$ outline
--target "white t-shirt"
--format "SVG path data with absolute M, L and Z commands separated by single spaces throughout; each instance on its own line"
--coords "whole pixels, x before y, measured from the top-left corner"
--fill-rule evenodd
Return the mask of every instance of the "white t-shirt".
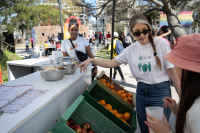
M 26 47 L 27 46 L 29 45 L 29 41 L 27 39 L 25 42 Z
M 184 128 L 184 133 L 199 133 L 200 131 L 200 98 L 199 98 L 197 99 L 196 99 L 192 106 L 188 111 L 186 115 L 186 122 Z
M 68 40 L 70 39 L 66 39 L 62 41 L 61 47 L 61 51 L 66 52 L 67 52 L 70 57 L 75 57 L 77 58 L 75 51 L 70 41 Z M 89 44 L 89 42 L 83 37 L 76 37 L 78 38 L 74 41 L 72 41 L 76 49 L 76 50 L 81 51 L 81 52 L 86 53 L 86 51 L 85 46 L 86 48 Z
M 166 69 L 172 68 L 175 66 L 174 65 L 170 63 L 170 62 L 163 58 L 165 55 L 171 51 L 169 47 L 163 39 L 159 38 L 154 38 L 154 43 L 156 47 L 157 56 L 160 58 L 162 66 L 161 69 L 157 66 L 156 59 L 151 43 L 144 45 L 140 45 L 139 42 L 135 42 L 135 43 L 130 45 L 128 48 L 124 49 L 122 53 L 115 58 L 118 62 L 124 64 L 128 64 L 133 75 L 136 78 L 137 82 L 143 82 L 147 84 L 155 84 L 170 80 L 169 79 L 169 77 L 167 73 Z

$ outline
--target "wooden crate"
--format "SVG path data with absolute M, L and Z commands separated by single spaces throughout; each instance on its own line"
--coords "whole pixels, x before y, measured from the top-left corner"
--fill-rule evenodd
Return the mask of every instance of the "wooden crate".
M 126 93 L 130 92 L 126 90 L 114 81 L 106 75 L 104 71 L 102 71 L 98 76 L 96 80 L 99 80 L 99 82 L 101 78 L 105 79 L 107 84 L 108 83 L 115 85 L 114 86 L 114 90 L 116 91 L 120 90 L 124 90 L 125 94 Z M 135 96 L 132 92 L 132 97 L 133 101 L 132 99 L 132 105 L 133 107 L 130 106 L 130 108 L 134 108 L 136 104 L 135 100 Z M 117 97 L 118 97 L 122 98 L 120 96 L 115 93 Z M 109 88 L 107 86 L 103 88 Z M 103 85 L 105 86 L 104 83 Z
M 80 95 L 75 101 L 61 117 L 60 119 L 56 124 L 52 129 L 51 132 L 54 133 L 62 133 L 66 131 L 68 131 L 65 133 L 76 133 L 65 124 L 68 119 L 71 118 L 74 120 L 76 125 L 80 125 L 82 127 L 83 124 L 86 123 L 90 123 L 92 127 L 91 130 L 92 130 L 96 133 L 125 133 L 123 130 L 106 117 L 93 107 L 88 103 L 85 101 L 85 97 L 82 95 Z M 64 124 L 59 124 L 61 123 L 59 122 L 60 121 Z
M 116 97 L 113 93 L 115 94 L 113 91 L 108 88 L 108 90 L 102 87 L 106 87 L 99 81 L 95 80 L 83 94 L 85 98 L 85 101 L 91 105 L 110 120 L 122 129 L 127 133 L 132 133 L 137 129 L 136 112 L 131 108 L 130 108 L 124 104 L 125 103 L 129 104 L 120 97 Z M 129 112 L 131 115 L 131 119 L 127 121 L 129 125 L 128 125 L 104 107 L 97 102 L 101 100 L 105 100 L 107 104 L 111 104 L 113 108 L 114 109 L 115 109 L 120 113 L 124 114 L 125 112 Z

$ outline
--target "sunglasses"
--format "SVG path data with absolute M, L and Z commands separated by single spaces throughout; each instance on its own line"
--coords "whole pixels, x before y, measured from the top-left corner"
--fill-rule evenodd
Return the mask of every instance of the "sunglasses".
M 140 36 L 142 34 L 140 33 L 147 34 L 150 32 L 150 29 L 144 29 L 142 32 L 138 31 L 133 33 L 134 36 Z

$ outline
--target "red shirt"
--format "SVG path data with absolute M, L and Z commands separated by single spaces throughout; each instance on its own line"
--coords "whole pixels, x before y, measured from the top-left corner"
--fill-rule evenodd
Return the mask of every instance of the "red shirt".
M 33 38 L 31 38 L 31 42 L 33 42 Z
M 108 34 L 107 33 L 106 38 L 111 38 L 111 34 Z
M 99 34 L 99 38 L 102 38 L 102 34 L 100 32 Z

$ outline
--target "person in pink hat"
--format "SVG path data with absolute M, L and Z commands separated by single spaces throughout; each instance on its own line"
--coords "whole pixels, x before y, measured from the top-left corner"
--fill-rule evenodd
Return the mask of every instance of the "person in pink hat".
M 200 34 L 193 34 L 189 35 L 184 35 L 180 37 L 176 40 L 177 42 L 172 47 L 172 51 L 163 57 L 166 59 L 170 62 L 176 66 L 176 70 L 179 78 L 181 81 L 181 95 L 180 100 L 178 105 L 175 100 L 171 98 L 167 97 L 163 99 L 165 107 L 169 106 L 173 113 L 177 116 L 176 123 L 176 133 L 199 133 L 200 131 Z M 162 121 L 156 118 L 149 115 L 147 115 L 147 121 L 145 122 L 149 128 L 151 128 L 154 132 L 159 133 L 173 133 L 169 124 L 164 114 L 164 117 L 163 115 L 164 121 Z

